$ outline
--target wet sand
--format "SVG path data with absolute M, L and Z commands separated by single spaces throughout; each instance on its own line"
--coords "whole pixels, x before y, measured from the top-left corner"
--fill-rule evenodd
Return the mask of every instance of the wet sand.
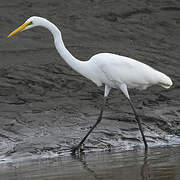
M 180 127 L 180 90 L 180 75 L 179 71 L 180 63 L 179 59 L 180 55 L 180 0 L 170 1 L 165 0 L 149 1 L 128 1 L 110 0 L 106 1 L 98 0 L 82 1 L 34 0 L 30 1 L 22 0 L 11 1 L 1 0 L 0 5 L 1 30 L 0 37 L 0 120 L 0 154 L 2 161 L 6 157 L 18 158 L 27 156 L 40 155 L 44 153 L 62 153 L 78 143 L 95 121 L 102 103 L 103 87 L 99 88 L 91 82 L 75 72 L 63 61 L 55 50 L 51 34 L 45 29 L 39 27 L 19 34 L 11 39 L 7 39 L 7 35 L 32 15 L 42 16 L 52 21 L 61 29 L 65 44 L 72 54 L 82 60 L 88 60 L 92 55 L 102 52 L 109 52 L 130 57 L 150 65 L 170 76 L 174 83 L 173 88 L 166 90 L 160 87 L 152 87 L 145 91 L 130 90 L 131 97 L 143 121 L 148 142 L 150 146 L 173 144 L 179 143 Z M 132 112 L 127 101 L 119 90 L 113 90 L 110 95 L 102 122 L 94 131 L 85 143 L 85 150 L 90 151 L 117 148 L 123 150 L 133 149 L 135 147 L 144 147 Z

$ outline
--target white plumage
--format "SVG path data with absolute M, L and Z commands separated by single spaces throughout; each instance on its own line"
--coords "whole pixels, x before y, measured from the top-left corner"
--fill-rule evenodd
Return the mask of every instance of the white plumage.
M 97 81 L 96 85 L 106 84 L 113 88 L 119 88 L 120 85 L 124 83 L 126 84 L 128 88 L 133 88 L 144 89 L 154 84 L 171 86 L 172 82 L 170 78 L 164 74 L 160 72 L 145 64 L 130 58 L 113 54 L 109 53 L 101 53 L 92 57 L 89 61 L 89 63 L 94 64 L 97 68 L 94 69 L 96 76 L 94 80 L 95 82 Z

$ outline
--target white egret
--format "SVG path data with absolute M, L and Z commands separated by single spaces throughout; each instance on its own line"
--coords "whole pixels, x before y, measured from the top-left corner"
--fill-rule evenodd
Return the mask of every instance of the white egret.
M 74 57 L 66 48 L 64 44 L 62 39 L 61 32 L 54 24 L 47 20 L 41 17 L 33 16 L 28 19 L 25 23 L 11 33 L 7 36 L 10 37 L 16 34 L 21 31 L 29 29 L 37 26 L 41 26 L 46 28 L 53 34 L 55 46 L 60 55 L 66 62 L 70 66 L 76 71 L 92 81 L 98 86 L 104 85 L 105 89 L 104 94 L 104 101 L 100 111 L 100 113 L 95 124 L 92 127 L 86 135 L 77 146 L 72 149 L 73 153 L 74 152 L 79 149 L 83 143 L 96 126 L 99 124 L 102 119 L 103 112 L 107 98 L 112 87 L 113 88 L 120 89 L 128 100 L 133 111 L 145 146 L 146 151 L 148 147 L 143 130 L 141 124 L 141 120 L 137 113 L 135 108 L 131 100 L 128 92 L 128 88 L 146 89 L 148 87 L 152 85 L 159 85 L 165 88 L 169 88 L 172 86 L 172 82 L 170 78 L 166 75 L 158 71 L 147 65 L 136 60 L 130 58 L 109 53 L 100 53 L 93 56 L 87 61 L 81 61 Z

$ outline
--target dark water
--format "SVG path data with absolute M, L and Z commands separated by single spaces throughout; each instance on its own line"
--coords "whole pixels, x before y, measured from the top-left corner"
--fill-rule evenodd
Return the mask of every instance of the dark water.
M 7 180 L 24 180 L 28 179 L 39 180 L 60 180 L 58 179 L 72 180 L 76 179 L 81 180 L 93 180 L 97 179 L 106 180 L 145 180 L 176 180 L 180 179 L 180 147 L 163 147 L 159 148 L 152 148 L 145 156 L 143 150 L 134 151 L 118 152 L 101 152 L 89 153 L 79 156 L 68 156 L 58 157 L 51 159 L 47 159 L 24 161 L 15 163 L 1 164 L 0 173 L 0 179 Z

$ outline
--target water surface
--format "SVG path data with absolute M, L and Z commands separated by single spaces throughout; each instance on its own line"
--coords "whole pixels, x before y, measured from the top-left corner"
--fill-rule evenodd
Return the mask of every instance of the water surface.
M 81 180 L 93 180 L 97 179 L 106 180 L 146 180 L 150 179 L 157 180 L 176 180 L 180 179 L 180 146 L 176 147 L 171 147 L 151 148 L 147 154 L 144 154 L 143 150 L 120 152 L 113 151 L 111 152 L 93 152 L 80 155 L 73 156 L 69 155 L 65 156 L 60 156 L 55 158 L 31 160 L 25 161 L 13 162 L 5 164 L 1 164 L 0 173 L 0 179 L 7 180 L 24 180 L 28 179 L 39 180 Z

